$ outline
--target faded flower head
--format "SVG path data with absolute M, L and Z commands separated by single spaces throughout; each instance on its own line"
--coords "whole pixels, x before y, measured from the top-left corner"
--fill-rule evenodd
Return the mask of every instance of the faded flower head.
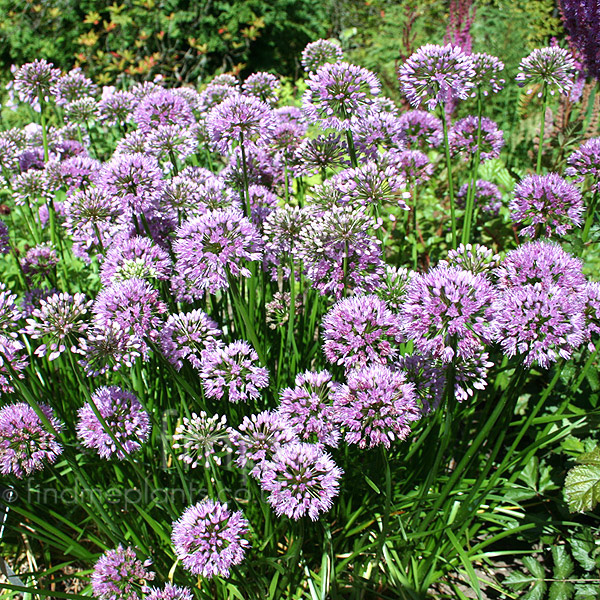
M 215 415 L 210 417 L 202 410 L 199 415 L 192 413 L 191 418 L 183 417 L 182 422 L 177 427 L 173 436 L 173 450 L 179 450 L 178 458 L 193 468 L 201 464 L 208 468 L 211 460 L 220 465 L 223 456 L 232 451 L 229 445 L 229 435 L 226 416 Z

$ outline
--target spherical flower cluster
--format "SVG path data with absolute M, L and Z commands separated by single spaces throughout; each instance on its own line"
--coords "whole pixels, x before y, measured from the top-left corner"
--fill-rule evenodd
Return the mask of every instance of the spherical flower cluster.
M 449 144 L 452 155 L 461 154 L 470 158 L 475 156 L 477 149 L 477 136 L 479 124 L 479 119 L 475 116 L 468 116 L 457 121 L 450 130 L 449 135 Z M 500 151 L 504 144 L 503 135 L 502 131 L 498 129 L 497 124 L 490 119 L 483 117 L 480 122 L 480 142 L 479 147 L 481 160 L 487 160 L 498 158 Z
M 343 50 L 339 44 L 331 40 L 320 39 L 310 43 L 302 50 L 301 59 L 301 63 L 305 71 L 309 72 L 313 72 L 326 63 L 333 63 L 343 61 Z
M 40 98 L 44 99 L 51 94 L 51 90 L 58 81 L 61 74 L 60 69 L 54 68 L 54 64 L 47 62 L 44 58 L 22 65 L 14 74 L 14 87 L 22 101 L 30 104 L 35 105 L 39 102 Z
M 108 125 L 118 125 L 122 126 L 132 119 L 132 113 L 135 101 L 135 97 L 129 91 L 117 90 L 111 94 L 103 98 L 98 104 L 99 118 Z
M 170 315 L 163 327 L 160 336 L 160 343 L 161 349 L 166 358 L 179 370 L 182 368 L 184 358 L 196 369 L 201 369 L 201 356 L 202 352 L 216 344 L 221 332 L 217 325 L 207 314 L 200 310 L 193 310 L 189 312 Z
M 542 90 L 537 93 L 540 98 L 543 93 L 543 89 L 548 89 L 551 95 L 557 91 L 562 94 L 569 94 L 574 84 L 575 64 L 570 52 L 557 46 L 534 49 L 527 57 L 522 59 L 519 65 L 519 72 L 515 78 L 519 86 L 530 85 L 542 85 Z
M 388 448 L 395 439 L 404 440 L 410 434 L 410 422 L 418 420 L 422 414 L 417 404 L 414 384 L 408 383 L 404 374 L 381 365 L 372 365 L 361 369 L 350 372 L 347 377 L 347 384 L 338 386 L 333 395 L 333 408 L 334 418 L 339 425 L 346 430 L 345 439 L 347 443 L 358 444 L 360 448 L 370 448 L 382 445 Z
M 92 97 L 96 95 L 98 89 L 91 79 L 87 78 L 82 72 L 80 68 L 74 68 L 67 73 L 61 76 L 56 82 L 53 88 L 57 105 L 61 106 L 74 101 L 83 97 Z
M 181 451 L 178 458 L 195 469 L 201 461 L 204 466 L 208 468 L 211 460 L 220 466 L 222 456 L 230 452 L 229 435 L 226 416 L 215 415 L 210 417 L 202 410 L 199 415 L 193 412 L 190 418 L 184 417 L 180 425 L 178 425 L 173 436 L 173 449 Z
M 250 544 L 245 537 L 249 530 L 249 524 L 240 511 L 231 511 L 226 504 L 207 499 L 186 509 L 180 519 L 173 523 L 172 540 L 176 555 L 186 569 L 195 575 L 211 578 L 217 575 L 228 578 L 231 567 L 241 563 Z
M 456 250 L 452 249 L 448 251 L 447 260 L 442 260 L 438 262 L 438 266 L 451 267 L 457 267 L 475 274 L 480 273 L 488 273 L 497 267 L 501 258 L 490 249 L 480 244 L 467 244 L 465 245 L 461 243 Z
M 45 462 L 53 464 L 62 452 L 62 446 L 58 443 L 55 433 L 48 430 L 46 426 L 31 406 L 25 402 L 6 405 L 0 409 L 0 472 L 4 475 L 12 474 L 21 479 L 37 470 L 43 469 Z M 48 420 L 56 432 L 61 432 L 62 424 L 55 418 L 50 407 L 45 405 L 37 406 Z
M 490 93 L 497 93 L 503 89 L 505 83 L 504 79 L 497 77 L 504 69 L 504 63 L 494 56 L 484 53 L 473 53 L 471 57 L 475 73 L 474 80 L 477 90 L 478 88 L 485 97 Z M 474 91 L 472 95 L 477 95 Z
M 429 180 L 433 174 L 434 166 L 430 161 L 426 154 L 418 150 L 404 150 L 400 151 L 392 150 L 384 155 L 391 168 L 395 169 L 400 177 L 404 178 L 409 184 L 415 185 L 419 185 Z M 405 207 L 408 208 L 404 200 L 398 202 Z
M 484 274 L 475 274 L 459 268 L 439 266 L 426 273 L 414 277 L 407 287 L 405 302 L 401 309 L 401 315 L 406 336 L 413 341 L 416 349 L 423 354 L 427 354 L 446 362 L 469 358 L 481 351 L 482 345 L 492 340 L 490 303 L 496 298 L 494 288 Z
M 477 180 L 475 184 L 474 197 L 474 206 L 483 213 L 492 216 L 497 216 L 502 206 L 502 194 L 496 185 L 486 180 Z M 469 189 L 469 183 L 464 183 L 458 191 L 456 198 L 456 203 L 459 208 L 464 208 L 466 204 L 466 200 Z
M 203 183 L 199 184 L 199 194 L 201 197 L 201 203 L 190 213 L 197 215 L 205 214 L 209 209 L 216 210 L 224 210 L 228 208 L 235 208 L 242 211 L 242 206 L 240 200 L 240 195 L 233 190 L 221 177 L 211 176 L 206 179 Z
M 341 131 L 349 130 L 352 119 L 365 117 L 368 113 L 374 97 L 380 93 L 381 87 L 376 75 L 364 68 L 345 62 L 323 64 L 315 73 L 310 73 L 306 81 L 307 89 L 303 97 L 303 104 L 302 108 L 306 118 L 309 122 L 318 123 L 323 129 L 332 128 Z
M 172 269 L 171 261 L 167 252 L 154 244 L 148 237 L 135 236 L 112 245 L 108 251 L 100 269 L 100 278 L 103 285 L 108 286 L 117 282 L 129 279 L 149 279 L 168 280 Z
M 123 548 L 120 544 L 116 549 L 105 552 L 96 563 L 91 578 L 92 590 L 95 598 L 99 600 L 142 600 L 147 589 L 146 583 L 154 579 L 155 573 L 149 570 L 152 561 L 148 560 L 143 562 L 136 557 L 135 550 L 131 547 Z
M 163 589 L 155 588 L 150 588 L 149 592 L 145 598 L 145 600 L 193 600 L 192 592 L 187 588 L 182 588 L 178 586 L 167 583 Z
M 363 154 L 372 159 L 376 159 L 377 155 L 377 147 L 382 146 L 386 149 L 405 149 L 405 132 L 399 117 L 395 114 L 390 112 L 373 110 L 364 117 L 351 122 L 351 130 L 355 146 L 359 153 Z
M 38 204 L 39 200 L 47 200 L 51 198 L 55 189 L 46 172 L 38 169 L 32 168 L 17 175 L 12 179 L 11 184 L 14 202 L 17 206 L 21 206 L 25 205 L 34 206 Z
M 251 220 L 255 225 L 255 226 L 260 228 L 269 214 L 277 207 L 278 201 L 277 196 L 266 187 L 258 185 L 251 185 L 248 189 L 248 201 L 250 208 Z
M 244 144 L 246 170 L 244 174 L 243 164 L 242 147 L 237 145 L 229 156 L 229 162 L 219 175 L 225 183 L 240 192 L 244 189 L 247 181 L 248 185 L 256 184 L 272 189 L 279 184 L 284 184 L 284 168 L 281 162 L 281 155 L 277 153 L 273 155 L 266 150 L 270 139 L 270 134 L 262 137 L 256 142 L 248 142 Z M 258 141 L 263 145 L 258 145 Z
M 592 282 L 587 282 L 583 287 L 581 291 L 581 298 L 584 306 L 583 310 L 586 324 L 585 331 L 586 338 L 590 352 L 594 352 L 595 348 L 595 344 L 592 340 L 592 336 L 597 336 L 600 332 L 600 282 L 594 281 Z
M 9 335 L 0 334 L 0 393 L 12 393 L 15 391 L 14 384 L 15 378 L 24 379 L 25 376 L 23 372 L 29 364 L 25 346 L 22 342 Z
M 424 102 L 429 110 L 433 110 L 439 105 L 443 105 L 452 100 L 467 98 L 475 84 L 475 72 L 470 55 L 464 53 L 460 47 L 451 45 L 442 46 L 429 44 L 421 47 L 412 55 L 407 60 L 398 70 L 398 76 L 402 92 L 406 95 L 411 105 L 417 107 Z
M 23 273 L 29 282 L 36 278 L 43 278 L 50 274 L 58 263 L 58 255 L 51 243 L 41 243 L 29 249 L 21 261 L 21 266 Z
M 410 281 L 417 273 L 404 267 L 394 267 L 390 265 L 386 265 L 382 281 L 380 286 L 374 290 L 375 295 L 382 299 L 393 312 L 398 312 L 404 301 L 407 286 Z
M 287 420 L 290 426 L 301 440 L 307 442 L 313 442 L 332 447 L 337 447 L 340 434 L 333 419 L 331 393 L 333 384 L 331 375 L 328 371 L 312 372 L 307 372 L 296 375 L 294 388 L 286 388 L 281 391 L 280 404 L 278 410 Z
M 273 106 L 277 103 L 279 89 L 281 86 L 281 82 L 275 75 L 265 72 L 257 72 L 248 76 L 242 85 L 242 91 L 246 94 L 257 98 L 268 105 Z
M 84 319 L 92 302 L 86 300 L 84 294 L 78 293 L 73 296 L 65 293 L 60 293 L 51 296 L 41 301 L 40 308 L 35 309 L 27 320 L 27 325 L 22 332 L 34 339 L 44 339 L 44 343 L 35 350 L 36 355 L 42 357 L 48 354 L 48 360 L 52 361 L 57 358 L 69 347 L 72 352 L 76 352 L 75 343 L 80 335 L 87 329 L 88 325 Z
M 144 97 L 136 107 L 133 113 L 133 118 L 141 131 L 145 133 L 151 133 L 157 126 L 164 125 L 177 125 L 185 127 L 195 124 L 195 119 L 191 109 L 185 100 L 171 91 L 164 89 L 158 89 L 158 90 Z
M 153 155 L 160 161 L 172 164 L 173 158 L 182 161 L 196 152 L 198 145 L 198 141 L 195 129 L 179 125 L 167 124 L 169 125 L 160 125 L 150 131 L 147 135 L 145 146 L 148 152 Z
M 146 146 L 147 134 L 146 134 L 140 130 L 134 130 L 123 136 L 118 142 L 113 154 L 113 158 L 120 155 L 142 154 L 146 153 Z
M 411 110 L 402 114 L 398 119 L 399 128 L 404 134 L 405 142 L 409 148 L 421 150 L 425 152 L 432 148 L 436 148 L 440 146 L 443 138 L 442 125 L 441 120 L 429 112 L 421 110 Z
M 260 260 L 262 242 L 259 234 L 254 225 L 236 209 L 210 211 L 183 224 L 177 232 L 173 247 L 176 257 L 175 275 L 172 282 L 178 298 L 187 301 L 202 297 L 205 291 L 211 294 L 228 287 L 228 275 L 250 278 L 251 272 L 246 265 L 247 261 Z
M 324 174 L 328 168 L 334 169 L 340 166 L 347 166 L 348 162 L 347 155 L 347 146 L 340 136 L 335 134 L 329 134 L 327 135 L 320 135 L 313 139 L 305 139 L 296 150 L 294 157 L 294 172 L 298 175 L 306 174 L 311 175 L 317 172 Z
M 69 194 L 76 191 L 81 188 L 87 188 L 91 185 L 96 183 L 102 164 L 101 162 L 86 155 L 82 154 L 78 154 L 63 161 L 55 164 L 55 170 L 48 176 L 57 178 L 61 185 L 67 188 Z M 50 165 L 46 168 L 50 170 Z
M 487 352 L 482 353 L 460 362 L 457 366 L 455 373 L 455 396 L 458 402 L 463 402 L 473 397 L 477 390 L 484 390 L 487 386 L 487 377 L 489 369 L 495 364 L 488 360 L 489 356 Z
M 544 175 L 529 175 L 516 185 L 514 191 L 514 196 L 509 205 L 513 222 L 528 224 L 520 232 L 531 238 L 543 235 L 549 237 L 553 235 L 561 236 L 574 227 L 581 225 L 584 208 L 581 194 L 577 188 L 555 173 L 551 173 Z
M 387 364 L 397 356 L 398 346 L 404 339 L 400 318 L 390 311 L 385 302 L 376 296 L 355 296 L 338 301 L 325 316 L 322 323 L 324 341 L 323 348 L 325 356 L 330 363 L 343 365 L 346 370 L 363 367 L 370 363 Z
M 442 364 L 427 357 L 417 354 L 410 354 L 399 357 L 397 365 L 405 377 L 407 382 L 414 385 L 415 397 L 420 407 L 422 415 L 426 415 L 437 408 L 442 400 L 446 382 L 445 369 Z
M 91 401 L 78 410 L 77 435 L 85 447 L 96 449 L 101 458 L 108 459 L 114 456 L 120 460 L 124 460 L 125 456 L 138 450 L 149 437 L 151 428 L 149 416 L 135 395 L 116 386 L 98 388 L 91 396 Z M 109 431 L 106 430 L 96 411 L 104 420 Z M 92 407 L 92 402 L 95 407 L 95 412 Z
M 64 107 L 65 121 L 69 123 L 85 125 L 91 120 L 92 121 L 96 120 L 98 116 L 98 105 L 95 99 L 90 97 L 83 97 L 68 103 Z
M 224 347 L 216 346 L 204 351 L 201 358 L 200 373 L 203 388 L 207 397 L 219 399 L 226 395 L 228 400 L 233 403 L 246 402 L 251 399 L 255 400 L 260 397 L 260 390 L 268 386 L 268 370 L 264 367 L 257 366 L 258 356 L 256 352 L 247 342 L 238 340 Z
M 584 143 L 568 157 L 567 162 L 568 166 L 565 171 L 565 174 L 571 177 L 575 177 L 578 183 L 582 183 L 588 175 L 592 180 L 592 191 L 600 193 L 600 137 L 596 137 L 588 140 Z
M 333 498 L 339 493 L 339 480 L 343 472 L 320 446 L 311 444 L 297 442 L 282 446 L 271 459 L 264 462 L 260 482 L 262 490 L 269 492 L 268 501 L 278 516 L 284 514 L 290 518 L 297 520 L 307 514 L 314 521 L 318 519 L 320 514 L 331 509 Z

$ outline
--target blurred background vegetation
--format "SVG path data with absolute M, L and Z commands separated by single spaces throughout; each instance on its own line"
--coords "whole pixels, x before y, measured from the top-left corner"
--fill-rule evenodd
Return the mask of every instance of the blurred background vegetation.
M 260 70 L 271 71 L 295 80 L 300 75 L 299 54 L 308 42 L 324 36 L 340 39 L 350 60 L 380 73 L 389 94 L 396 90 L 394 70 L 397 63 L 423 43 L 443 43 L 449 21 L 450 1 L 431 0 L 8 0 L 0 0 L 0 84 L 10 80 L 10 66 L 45 57 L 64 70 L 80 66 L 101 85 L 118 83 L 123 74 L 144 80 L 163 75 L 171 84 L 202 83 L 221 71 L 244 75 Z M 563 36 L 555 0 L 475 0 L 470 9 L 474 19 L 471 29 L 474 50 L 497 54 L 505 62 L 510 72 L 530 49 L 546 44 L 552 36 Z M 471 3 L 463 0 L 457 4 L 468 7 Z

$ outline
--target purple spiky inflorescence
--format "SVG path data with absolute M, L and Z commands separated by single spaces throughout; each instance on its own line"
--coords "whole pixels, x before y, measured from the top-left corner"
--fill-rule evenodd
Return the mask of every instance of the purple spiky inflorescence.
M 502 195 L 497 185 L 485 180 L 476 180 L 475 189 L 473 193 L 474 204 L 481 212 L 491 216 L 497 216 L 502 206 Z M 469 189 L 470 183 L 464 183 L 458 191 L 456 198 L 456 203 L 459 208 L 464 208 L 466 204 L 466 200 Z
M 188 588 L 184 588 L 168 583 L 162 589 L 156 588 L 150 588 L 149 592 L 145 599 L 146 600 L 193 600 L 192 591 Z
M 44 59 L 40 59 L 23 65 L 15 72 L 14 79 L 14 87 L 22 101 L 36 106 L 41 96 L 43 99 L 50 95 L 53 87 L 58 81 L 61 74 L 60 69 L 55 68 L 53 64 Z
M 491 93 L 497 93 L 503 89 L 505 83 L 504 79 L 497 76 L 504 70 L 504 63 L 494 56 L 484 53 L 474 53 L 471 56 L 475 73 L 474 79 L 476 87 L 475 89 L 480 90 L 484 97 Z M 471 94 L 476 96 L 476 91 Z
M 476 155 L 478 143 L 478 131 L 480 126 L 480 133 L 479 148 L 481 160 L 490 160 L 498 157 L 504 144 L 503 133 L 498 127 L 496 123 L 490 119 L 483 117 L 480 122 L 476 116 L 468 116 L 455 122 L 449 133 L 449 143 L 450 149 L 453 155 L 460 154 L 469 158 Z
M 332 40 L 320 39 L 310 43 L 302 50 L 301 63 L 305 71 L 310 72 L 315 72 L 318 68 L 327 63 L 335 63 L 343 60 L 343 51 L 340 45 Z
M 600 194 L 600 137 L 596 137 L 588 140 L 584 143 L 568 157 L 567 162 L 568 166 L 565 170 L 565 174 L 576 179 L 577 183 L 583 183 L 588 176 L 592 181 L 591 190 Z
M 529 91 L 535 86 L 542 86 L 537 96 L 542 97 L 543 89 L 547 89 L 551 95 L 557 91 L 561 94 L 569 94 L 574 84 L 574 77 L 576 66 L 570 52 L 557 46 L 534 49 L 528 56 L 522 59 L 519 65 L 519 72 L 515 78 L 519 86 L 529 85 Z
M 209 416 L 202 410 L 199 415 L 192 413 L 191 417 L 184 417 L 177 427 L 173 436 L 173 450 L 179 450 L 178 458 L 193 468 L 201 464 L 208 468 L 211 460 L 220 465 L 223 456 L 232 451 L 229 442 L 229 431 L 227 427 L 227 417 L 217 415 Z

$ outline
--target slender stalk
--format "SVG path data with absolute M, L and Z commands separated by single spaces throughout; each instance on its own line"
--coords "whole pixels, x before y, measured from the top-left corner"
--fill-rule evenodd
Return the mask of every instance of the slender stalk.
M 346 130 L 346 136 L 351 163 L 353 168 L 357 168 L 358 164 L 355 147 L 352 134 L 351 130 Z
M 385 491 L 384 506 L 382 524 L 382 529 L 378 539 L 378 544 L 375 562 L 375 564 L 379 564 L 383 553 L 383 548 L 388 535 L 392 496 L 391 473 L 387 450 L 384 446 L 381 446 L 381 452 L 385 474 Z
M 596 182 L 595 186 L 595 190 L 590 203 L 587 210 L 586 218 L 582 235 L 582 240 L 584 244 L 588 241 L 590 230 L 594 220 L 595 215 L 595 211 L 598 199 L 598 187 L 600 183 Z
M 251 216 L 249 196 L 249 188 L 247 166 L 247 162 L 245 149 L 243 132 L 241 132 L 240 137 L 240 145 L 242 160 L 243 181 L 244 189 L 244 199 L 243 203 L 245 208 L 246 217 L 250 218 Z
M 541 166 L 543 145 L 545 128 L 545 117 L 547 101 L 547 88 L 545 83 L 543 83 L 542 92 L 542 109 L 540 127 L 540 132 L 538 150 L 536 168 L 536 174 L 540 174 L 541 170 Z
M 444 107 L 442 105 L 440 112 L 443 127 L 444 149 L 447 171 L 448 185 L 448 189 L 450 201 L 451 225 L 452 231 L 452 248 L 456 250 L 457 244 L 457 237 L 455 211 L 454 187 L 453 185 L 452 166 L 449 147 L 448 132 L 448 128 L 447 119 Z

